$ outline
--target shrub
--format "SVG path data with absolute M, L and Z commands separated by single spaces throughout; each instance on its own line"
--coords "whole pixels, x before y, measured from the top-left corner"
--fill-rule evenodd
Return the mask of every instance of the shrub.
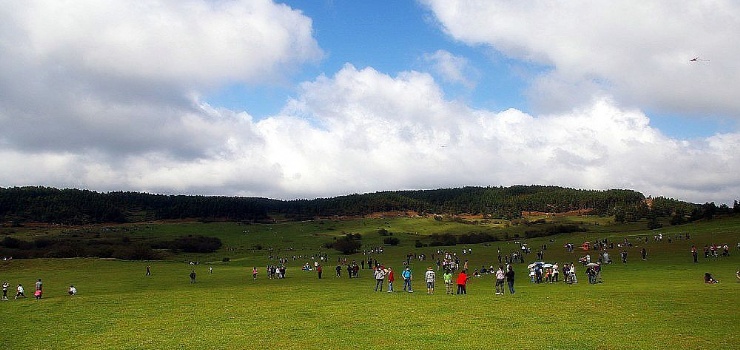
M 359 251 L 360 247 L 362 245 L 360 241 L 352 238 L 348 236 L 337 240 L 332 244 L 332 248 L 333 248 L 346 255 L 353 254 Z

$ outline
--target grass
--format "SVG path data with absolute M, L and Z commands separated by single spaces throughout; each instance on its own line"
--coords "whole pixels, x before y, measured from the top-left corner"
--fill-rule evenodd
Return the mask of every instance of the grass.
M 359 279 L 335 278 L 333 267 L 339 255 L 331 253 L 322 280 L 313 272 L 300 271 L 300 266 L 323 249 L 321 244 L 345 232 L 362 233 L 364 247 L 381 245 L 377 228 L 385 228 L 403 241 L 399 247 L 388 247 L 376 259 L 399 270 L 407 252 L 434 254 L 437 248 L 413 248 L 414 240 L 429 234 L 464 228 L 424 219 L 394 218 L 268 225 L 240 225 L 229 223 L 178 223 L 151 225 L 128 235 L 178 236 L 184 234 L 217 235 L 226 243 L 223 251 L 203 256 L 180 256 L 168 261 L 139 262 L 92 259 L 47 259 L 0 261 L 0 279 L 32 289 L 36 278 L 44 279 L 45 299 L 12 300 L 0 303 L 0 344 L 3 348 L 152 349 L 221 349 L 228 348 L 317 349 L 361 348 L 370 349 L 484 349 L 497 348 L 550 349 L 733 349 L 740 340 L 740 285 L 733 275 L 740 265 L 740 252 L 733 248 L 739 239 L 740 218 L 733 218 L 649 231 L 603 223 L 589 227 L 589 232 L 527 240 L 533 249 L 546 244 L 545 261 L 575 261 L 584 251 L 569 253 L 562 248 L 563 243 L 607 238 L 616 242 L 630 239 L 629 262 L 605 266 L 603 284 L 588 285 L 582 266 L 578 269 L 580 284 L 531 284 L 526 277 L 526 264 L 517 264 L 516 295 L 494 296 L 492 276 L 471 279 L 466 296 L 446 296 L 439 276 L 436 294 L 427 296 L 421 279 L 428 262 L 413 261 L 415 293 L 374 293 L 370 270 L 361 270 Z M 496 263 L 496 249 L 507 252 L 518 247 L 511 241 L 480 245 L 445 247 L 459 254 L 463 248 L 473 248 L 473 255 L 460 256 L 470 260 L 471 268 Z M 715 242 L 732 244 L 732 256 L 692 263 L 689 248 Z M 267 280 L 263 273 L 270 254 L 290 258 L 286 280 Z M 708 286 L 702 282 L 703 272 L 712 272 L 722 283 Z M 77 286 L 80 294 L 71 298 L 65 292 L 70 283 Z M 198 274 L 197 283 L 190 285 L 188 275 L 193 267 Z M 691 240 L 666 240 L 689 231 Z M 641 261 L 638 251 L 644 246 L 648 251 L 648 261 Z M 258 281 L 251 279 L 251 266 L 259 266 Z M 662 232 L 664 242 L 653 242 L 652 236 Z M 152 276 L 144 276 L 145 265 L 152 265 Z M 186 260 L 199 260 L 200 265 L 188 265 Z M 526 259 L 534 261 L 534 251 Z M 232 262 L 221 262 L 228 255 Z

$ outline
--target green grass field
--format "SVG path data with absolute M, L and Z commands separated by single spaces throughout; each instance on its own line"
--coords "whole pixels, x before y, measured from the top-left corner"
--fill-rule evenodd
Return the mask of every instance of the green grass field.
M 588 285 L 583 266 L 578 265 L 579 284 L 532 284 L 527 277 L 527 264 L 516 264 L 516 295 L 495 296 L 492 275 L 470 279 L 467 296 L 445 295 L 439 272 L 436 294 L 426 295 L 422 272 L 434 262 L 413 260 L 415 293 L 376 293 L 370 270 L 361 270 L 359 279 L 348 279 L 344 270 L 341 279 L 333 276 L 339 254 L 321 246 L 346 232 L 363 234 L 363 247 L 381 246 L 382 238 L 376 231 L 384 227 L 402 242 L 373 257 L 399 271 L 407 253 L 434 254 L 438 248 L 455 252 L 473 268 L 496 264 L 497 248 L 505 253 L 518 248 L 514 240 L 467 246 L 414 248 L 414 241 L 432 233 L 459 232 L 460 225 L 419 218 L 392 218 L 263 225 L 239 225 L 231 223 L 180 223 L 132 225 L 123 233 L 116 229 L 108 234 L 129 236 L 134 240 L 157 236 L 197 234 L 221 237 L 225 247 L 213 254 L 172 256 L 169 260 L 144 262 L 91 259 L 48 259 L 0 261 L 0 280 L 10 282 L 10 301 L 0 302 L 0 347 L 8 349 L 38 348 L 113 349 L 482 349 L 503 348 L 532 349 L 736 349 L 740 341 L 740 286 L 734 274 L 740 267 L 740 252 L 734 247 L 740 239 L 740 218 L 733 218 L 648 231 L 636 226 L 613 226 L 598 218 L 568 218 L 589 226 L 589 232 L 525 240 L 533 249 L 526 262 L 535 261 L 535 248 L 547 243 L 546 262 L 575 262 L 585 251 L 566 252 L 562 244 L 607 238 L 615 242 L 630 239 L 628 264 L 617 262 L 603 268 L 603 284 Z M 265 269 L 270 254 L 289 258 L 287 279 L 266 280 Z M 322 279 L 299 268 L 320 251 L 330 254 Z M 701 248 L 710 243 L 731 244 L 731 256 L 704 260 Z M 32 299 L 33 282 L 42 277 L 46 294 L 40 302 Z M 28 299 L 13 300 L 17 283 L 25 285 Z M 693 243 L 700 249 L 699 264 L 692 263 L 689 249 Z M 722 283 L 707 286 L 701 278 L 709 271 Z M 78 287 L 79 294 L 72 297 L 65 294 L 70 283 Z M 198 282 L 190 285 L 188 275 L 195 268 Z M 251 277 L 252 266 L 258 266 L 260 274 L 255 282 Z M 642 262 L 638 253 L 645 246 L 649 258 Z M 461 256 L 462 248 L 473 248 L 473 254 Z M 152 265 L 152 276 L 145 276 L 145 265 Z M 652 236 L 663 233 L 663 242 L 654 242 Z M 42 234 L 64 234 L 51 228 Z M 689 240 L 674 237 L 690 233 Z M 397 279 L 395 289 L 401 290 L 402 282 Z M 189 260 L 200 261 L 197 266 L 188 265 Z M 362 253 L 347 258 L 361 260 Z M 619 260 L 616 248 L 611 259 Z M 476 229 L 488 229 L 481 223 Z

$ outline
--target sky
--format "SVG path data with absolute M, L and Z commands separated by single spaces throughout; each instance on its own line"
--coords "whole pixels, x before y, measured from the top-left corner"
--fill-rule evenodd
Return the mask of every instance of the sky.
M 382 191 L 450 188 L 470 186 L 551 185 L 594 190 L 625 189 L 697 203 L 731 204 L 740 198 L 740 50 L 740 2 L 730 0 L 572 1 L 450 0 L 305 1 L 237 0 L 4 0 L 0 14 L 0 187 L 31 186 L 172 194 L 265 197 L 277 199 L 308 199 Z

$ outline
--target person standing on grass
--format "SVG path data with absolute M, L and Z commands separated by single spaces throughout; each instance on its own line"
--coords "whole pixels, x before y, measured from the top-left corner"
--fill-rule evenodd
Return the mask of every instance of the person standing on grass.
M 253 280 L 256 280 L 258 272 L 257 268 L 255 267 L 257 266 L 253 267 L 252 274 Z
M 322 277 L 322 264 L 321 266 L 320 264 L 316 266 L 317 273 L 318 275 L 318 279 L 321 279 Z
M 457 294 L 466 294 L 466 286 L 468 279 L 465 268 L 464 270 L 463 268 L 458 275 L 457 280 Z
M 446 269 L 444 275 L 443 273 L 443 277 L 446 289 L 446 294 L 453 295 L 453 293 L 452 273 L 450 269 Z
M 35 284 L 35 291 L 34 295 L 37 300 L 41 299 L 42 298 L 43 290 L 43 284 L 41 279 L 38 279 L 36 283 Z
M 429 266 L 425 274 L 425 278 L 427 286 L 427 293 L 429 294 L 433 294 L 434 290 L 436 275 L 432 267 L 430 266 Z
M 512 266 L 509 266 L 507 271 L 505 275 L 507 281 L 510 294 L 515 294 L 514 285 L 515 274 Z
M 388 293 L 392 293 L 393 291 L 393 283 L 395 279 L 394 273 L 391 267 L 388 267 L 387 277 L 388 279 Z
M 146 267 L 146 271 L 145 275 L 147 276 L 151 276 L 151 269 L 150 265 L 147 265 Z
M 646 248 L 643 247 L 641 251 L 641 254 L 642 260 L 646 260 L 647 255 Z
M 10 285 L 9 284 L 6 280 L 4 283 L 3 281 L 2 288 L 3 293 L 2 296 L 2 300 L 9 300 L 7 296 L 7 292 Z
M 413 277 L 412 273 L 408 265 L 402 273 L 402 276 L 404 280 L 404 285 L 403 290 L 412 293 L 413 291 L 411 286 L 411 282 Z
M 376 280 L 375 290 L 373 291 L 383 291 L 383 283 L 385 279 L 386 274 L 385 270 L 382 265 L 378 267 L 375 267 L 374 275 Z
M 698 252 L 696 247 L 694 246 L 696 245 L 692 245 L 691 250 L 692 255 L 694 264 L 695 263 L 698 263 Z
M 196 283 L 196 272 L 193 270 L 192 270 L 189 276 L 190 278 L 190 283 L 192 284 Z
M 497 271 L 495 272 L 496 276 L 495 289 L 496 295 L 504 295 L 504 288 L 505 274 L 504 270 L 503 265 L 500 265 Z

